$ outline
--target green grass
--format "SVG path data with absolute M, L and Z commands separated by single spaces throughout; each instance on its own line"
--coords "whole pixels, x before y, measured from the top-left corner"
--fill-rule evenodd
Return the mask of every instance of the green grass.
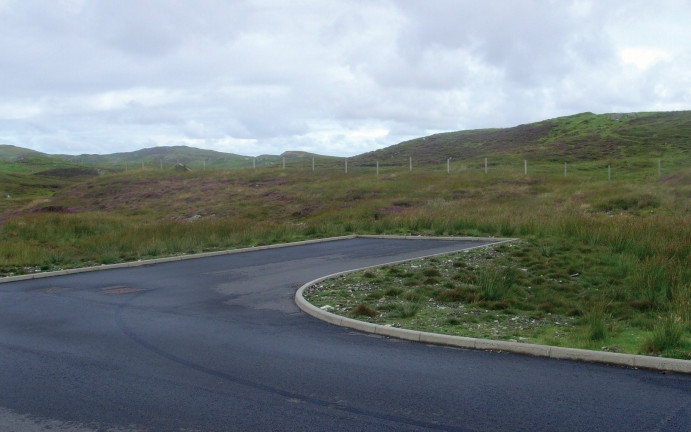
M 617 278 L 619 269 L 602 259 L 610 254 L 606 246 L 589 248 L 586 267 L 578 266 L 578 260 L 585 260 L 577 249 L 554 248 L 548 255 L 555 265 L 545 262 L 545 242 L 520 241 L 518 242 L 450 256 L 438 260 L 434 268 L 440 273 L 432 283 L 425 274 L 428 263 L 421 261 L 369 270 L 369 276 L 358 273 L 323 282 L 307 293 L 306 298 L 317 306 L 328 304 L 335 308 L 335 313 L 347 314 L 353 304 L 375 312 L 359 318 L 380 324 L 457 335 L 621 352 L 663 355 L 691 359 L 691 336 L 688 313 L 689 299 L 689 278 L 680 281 L 670 301 L 647 302 L 646 294 L 629 291 L 628 281 Z M 514 271 L 509 283 L 506 278 L 507 268 Z M 485 292 L 488 282 L 493 286 L 490 296 Z M 678 262 L 676 270 L 680 272 L 685 263 Z M 333 296 L 334 290 L 342 294 L 337 298 Z M 623 298 L 619 294 L 623 290 L 628 294 Z
M 390 221 L 387 232 L 456 235 L 510 235 L 523 238 L 521 242 L 488 251 L 454 257 L 433 265 L 418 263 L 415 268 L 406 265 L 373 271 L 361 282 L 356 275 L 336 281 L 339 291 L 356 285 L 351 298 L 381 313 L 369 321 L 428 331 L 623 352 L 652 354 L 691 359 L 691 265 L 691 226 L 689 218 L 689 172 L 682 171 L 658 181 L 593 181 L 555 176 L 532 178 L 529 183 L 519 178 L 510 180 L 468 178 L 446 187 L 442 198 L 427 187 L 428 201 L 390 207 L 391 212 L 375 222 Z M 324 290 L 311 293 L 309 299 L 319 305 L 322 300 L 328 301 L 329 283 L 323 283 Z M 407 302 L 415 302 L 415 313 L 401 313 Z M 420 176 L 423 185 L 433 177 L 430 173 Z M 417 202 L 410 193 L 406 203 Z
M 688 111 L 658 113 L 636 113 L 635 118 L 625 116 L 618 120 L 613 120 L 610 114 L 583 113 L 510 128 L 459 131 L 443 133 L 416 139 L 383 149 L 361 155 L 353 159 L 353 165 L 373 165 L 376 160 L 385 165 L 407 167 L 408 157 L 412 157 L 417 165 L 444 164 L 449 156 L 457 169 L 484 170 L 484 158 L 488 157 L 489 170 L 493 171 L 500 165 L 511 165 L 505 162 L 512 161 L 517 170 L 522 170 L 524 158 L 530 162 L 549 160 L 558 164 L 563 171 L 563 162 L 577 165 L 589 161 L 594 168 L 598 162 L 604 169 L 610 164 L 614 170 L 624 167 L 619 163 L 625 160 L 634 165 L 653 158 L 671 161 L 689 150 L 689 137 L 691 133 L 691 117 Z M 672 171 L 682 166 L 673 166 Z

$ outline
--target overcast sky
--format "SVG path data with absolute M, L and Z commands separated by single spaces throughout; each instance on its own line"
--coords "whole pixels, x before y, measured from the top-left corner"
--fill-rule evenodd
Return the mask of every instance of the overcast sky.
M 279 154 L 287 150 L 301 150 L 330 155 L 350 156 L 441 131 L 510 126 L 587 111 L 594 113 L 691 110 L 691 0 L 543 0 L 67 0 L 0 0 L 0 144 L 11 144 L 53 154 L 111 153 L 165 145 L 185 145 L 245 155 Z

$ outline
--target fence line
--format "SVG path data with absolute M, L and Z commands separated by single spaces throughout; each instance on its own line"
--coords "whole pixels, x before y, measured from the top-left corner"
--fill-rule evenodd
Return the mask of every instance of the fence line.
M 177 167 L 186 170 L 215 170 L 262 169 L 269 169 L 279 167 L 283 170 L 306 170 L 326 172 L 332 171 L 336 172 L 338 165 L 338 159 L 331 158 L 319 160 L 314 157 L 290 161 L 286 157 L 282 157 L 279 162 L 275 160 L 258 166 L 256 157 L 248 158 L 251 164 L 247 166 L 237 165 L 220 169 L 218 164 L 208 163 L 207 159 L 189 161 L 187 165 L 178 162 L 165 164 L 162 159 L 157 161 L 150 161 L 147 167 L 147 161 L 122 163 L 125 172 L 133 170 L 133 166 L 141 165 L 141 169 L 157 169 L 161 170 Z M 457 160 L 447 157 L 445 166 L 446 174 L 465 172 L 469 173 L 480 171 L 489 176 L 491 166 L 493 175 L 518 175 L 518 167 L 501 159 L 496 163 L 492 164 L 490 158 Z M 384 171 L 391 172 L 402 169 L 406 166 L 391 159 L 385 160 L 385 165 L 379 160 L 358 165 L 353 165 L 347 157 L 342 159 L 342 172 L 346 174 L 355 172 L 362 173 L 370 168 L 377 177 Z M 558 166 L 557 163 L 537 161 L 533 164 L 529 164 L 529 159 L 523 159 L 523 175 L 527 176 L 531 174 L 540 175 L 558 173 L 558 169 L 550 170 L 548 166 Z M 590 173 L 590 177 L 597 176 L 597 171 L 603 172 L 601 179 L 606 175 L 607 181 L 612 181 L 614 176 L 612 162 L 598 168 L 598 161 L 586 161 L 581 166 L 581 173 Z M 659 158 L 650 164 L 650 175 L 656 175 L 661 178 L 663 174 L 663 160 Z M 573 165 L 569 168 L 569 162 L 563 162 L 563 177 L 579 172 L 579 165 Z M 436 170 L 442 170 L 443 163 L 419 165 L 419 169 L 428 172 Z M 407 172 L 414 172 L 414 161 L 413 157 L 407 157 Z M 617 172 L 624 173 L 631 170 L 623 169 Z M 457 168 L 453 169 L 454 163 Z

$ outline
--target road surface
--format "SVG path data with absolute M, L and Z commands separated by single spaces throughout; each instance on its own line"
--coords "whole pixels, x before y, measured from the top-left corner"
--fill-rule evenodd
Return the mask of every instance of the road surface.
M 691 431 L 691 376 L 516 355 L 433 346 L 368 335 L 327 324 L 301 313 L 292 299 L 297 288 L 310 280 L 343 270 L 476 246 L 464 241 L 367 239 L 357 238 L 144 266 L 0 284 L 0 430 L 5 431 L 302 431 L 413 431 L 558 430 Z

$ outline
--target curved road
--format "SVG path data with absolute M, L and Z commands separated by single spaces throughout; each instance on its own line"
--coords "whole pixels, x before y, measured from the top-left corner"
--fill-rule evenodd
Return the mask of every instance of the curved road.
M 354 268 L 478 246 L 476 242 L 428 240 L 390 240 L 361 238 L 253 251 L 200 259 L 0 284 L 0 431 L 234 431 L 415 431 L 554 430 L 691 431 L 691 376 L 427 345 L 372 336 L 323 323 L 300 312 L 292 300 L 297 287 L 324 275 Z

